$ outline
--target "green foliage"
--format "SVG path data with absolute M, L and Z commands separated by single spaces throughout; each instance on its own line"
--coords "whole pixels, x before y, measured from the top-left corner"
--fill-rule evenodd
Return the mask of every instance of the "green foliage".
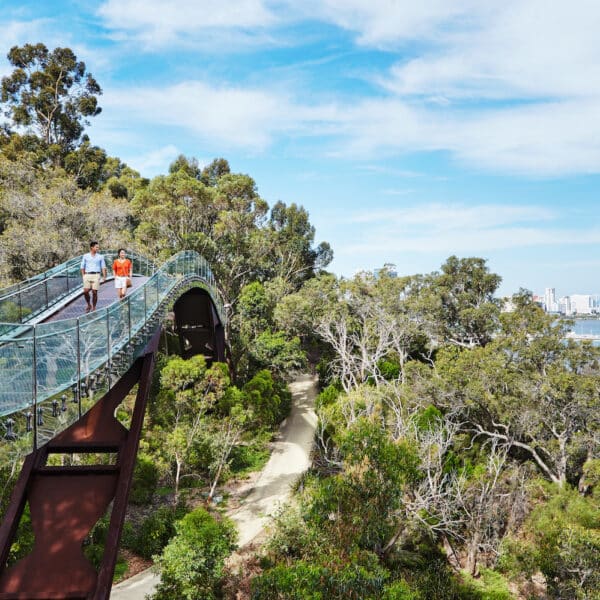
M 155 555 L 159 554 L 169 541 L 175 534 L 177 520 L 182 517 L 182 509 L 168 506 L 162 506 L 142 521 L 135 529 L 127 541 L 127 546 L 133 551 L 144 558 L 149 559 Z
M 348 563 L 342 564 L 331 563 L 325 564 L 316 564 L 299 561 L 290 566 L 280 565 L 266 571 L 252 581 L 252 599 L 277 600 L 284 598 L 288 600 L 343 600 L 352 599 L 359 600 L 378 599 L 382 597 L 385 583 L 389 576 L 385 568 L 381 567 L 375 555 L 363 552 L 354 556 Z
M 534 509 L 525 525 L 522 537 L 508 540 L 504 548 L 500 563 L 502 569 L 512 574 L 530 576 L 538 569 L 545 577 L 550 597 L 581 599 L 592 597 L 600 591 L 600 572 L 598 568 L 598 557 L 600 553 L 600 506 L 593 498 L 580 496 L 576 491 L 567 488 L 554 492 L 543 504 Z
M 435 425 L 439 423 L 442 418 L 442 414 L 440 410 L 432 405 L 428 405 L 425 409 L 421 411 L 417 414 L 415 419 L 415 423 L 420 430 L 431 430 Z
M 247 406 L 253 412 L 256 425 L 260 427 L 272 427 L 285 417 L 289 411 L 291 397 L 282 384 L 275 382 L 269 370 L 263 369 L 256 374 L 243 388 Z
M 401 369 L 401 365 L 396 361 L 388 359 L 383 359 L 378 363 L 378 367 L 382 377 L 388 381 L 393 381 L 398 379 L 400 375 Z
M 251 437 L 233 448 L 230 457 L 230 471 L 237 476 L 243 476 L 244 474 L 261 470 L 265 465 L 269 459 L 270 455 L 269 443 L 272 434 L 267 429 L 261 433 L 254 432 Z
M 8 557 L 7 564 L 11 565 L 30 553 L 33 549 L 35 538 L 31 522 L 31 518 L 29 508 L 29 504 L 27 504 L 24 510 L 13 542 L 10 549 Z
M 91 74 L 87 72 L 85 63 L 78 60 L 71 48 L 59 48 L 49 51 L 43 43 L 12 47 L 8 54 L 8 59 L 15 69 L 12 74 L 3 78 L 1 100 L 7 107 L 9 115 L 16 126 L 33 127 L 48 147 L 57 146 L 62 150 L 69 149 L 80 140 L 84 127 L 89 117 L 98 115 L 101 111 L 96 97 L 103 92 Z
M 316 399 L 315 404 L 315 408 L 318 412 L 321 408 L 332 405 L 337 399 L 340 395 L 341 391 L 339 385 L 334 384 L 330 384 L 320 392 Z
M 299 338 L 288 339 L 287 335 L 283 332 L 272 333 L 269 331 L 262 331 L 251 344 L 249 349 L 254 368 L 265 369 L 267 368 L 281 380 L 290 379 L 293 374 L 299 371 L 305 366 L 306 362 L 305 356 L 301 349 Z
M 153 598 L 157 600 L 166 599 L 207 600 L 218 597 L 219 582 L 223 574 L 224 560 L 235 547 L 235 527 L 229 520 L 217 520 L 204 509 L 195 509 L 176 524 L 177 534 L 164 549 L 157 562 L 161 570 L 161 581 Z
M 382 600 L 422 600 L 423 596 L 419 592 L 414 590 L 404 581 L 397 581 L 385 587 L 382 597 Z
M 158 469 L 153 459 L 150 455 L 143 453 L 138 453 L 133 476 L 129 500 L 133 504 L 144 505 L 150 502 L 156 489 L 159 474 Z
M 589 491 L 596 499 L 600 499 L 600 459 L 589 459 L 582 465 L 582 480 L 585 491 Z
M 514 596 L 510 591 L 507 582 L 501 574 L 490 569 L 482 568 L 480 571 L 479 578 L 475 579 L 463 573 L 463 578 L 465 578 L 465 586 L 478 594 L 477 598 L 484 600 L 511 600 Z

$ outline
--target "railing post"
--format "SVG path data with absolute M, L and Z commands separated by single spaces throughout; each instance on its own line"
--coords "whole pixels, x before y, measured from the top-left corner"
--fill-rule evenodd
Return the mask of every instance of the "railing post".
M 128 316 L 128 342 L 131 342 L 132 331 L 131 328 L 131 307 L 130 298 L 131 297 L 127 296 Z
M 76 335 L 77 357 L 77 381 L 76 386 L 77 390 L 78 412 L 78 418 L 80 418 L 82 413 L 81 406 L 81 390 L 80 386 L 81 382 L 81 359 L 80 336 L 80 319 L 81 318 L 77 317 Z
M 22 307 L 22 299 L 21 292 L 19 289 L 18 293 L 19 313 L 19 322 L 21 323 L 23 322 Z
M 45 299 L 45 307 L 47 310 L 49 302 L 48 295 L 47 276 L 45 272 L 44 274 L 44 279 Z
M 109 368 L 108 371 L 108 391 L 111 387 L 111 350 L 110 333 L 109 310 L 107 307 L 106 312 L 106 328 L 107 350 L 107 364 Z
M 32 349 L 32 390 L 33 412 L 34 416 L 33 421 L 34 426 L 33 431 L 33 450 L 37 450 L 38 437 L 37 398 L 37 359 L 36 336 L 36 326 L 33 324 Z

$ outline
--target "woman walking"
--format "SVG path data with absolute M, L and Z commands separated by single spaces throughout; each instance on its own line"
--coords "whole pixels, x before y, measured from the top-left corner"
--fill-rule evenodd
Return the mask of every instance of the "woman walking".
M 114 260 L 112 269 L 114 274 L 115 286 L 120 300 L 126 296 L 127 287 L 131 286 L 132 270 L 132 262 L 127 258 L 125 249 L 121 248 L 118 252 L 118 257 Z

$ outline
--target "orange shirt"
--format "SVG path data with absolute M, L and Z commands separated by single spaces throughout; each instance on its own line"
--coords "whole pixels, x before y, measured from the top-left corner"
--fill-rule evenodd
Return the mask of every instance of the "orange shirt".
M 115 276 L 125 277 L 129 277 L 131 273 L 132 268 L 132 264 L 130 260 L 126 258 L 122 263 L 120 260 L 116 259 L 113 263 L 112 271 Z

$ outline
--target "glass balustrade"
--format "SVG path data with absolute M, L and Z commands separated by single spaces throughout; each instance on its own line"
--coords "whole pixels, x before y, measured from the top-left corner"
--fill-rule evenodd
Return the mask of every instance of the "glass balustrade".
M 0 323 L 0 416 L 12 415 L 10 419 L 5 419 L 5 438 L 31 435 L 34 448 L 49 439 L 73 422 L 123 374 L 140 354 L 162 317 L 165 309 L 177 291 L 186 285 L 202 285 L 209 293 L 224 324 L 224 312 L 210 267 L 203 257 L 192 251 L 182 251 L 158 268 L 142 256 L 133 255 L 134 274 L 147 276 L 148 280 L 123 300 L 81 317 L 35 324 L 27 322 L 69 298 L 81 293 L 80 256 L 22 284 L 0 291 L 0 315 L 15 317 Z M 105 252 L 108 267 L 116 254 Z M 10 433 L 6 424 L 10 420 Z

